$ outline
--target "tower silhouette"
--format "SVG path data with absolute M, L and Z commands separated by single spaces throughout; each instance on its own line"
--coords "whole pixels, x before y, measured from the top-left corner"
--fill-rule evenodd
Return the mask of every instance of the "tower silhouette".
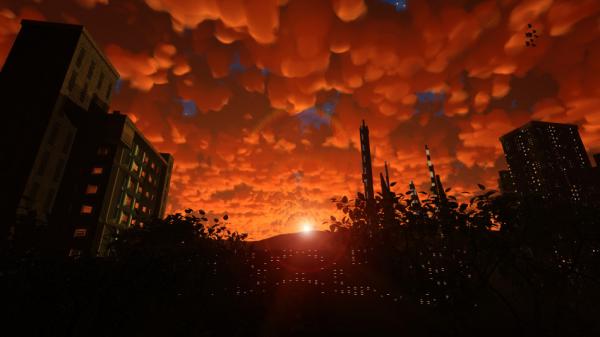
M 370 226 L 375 223 L 375 206 L 374 193 L 371 158 L 369 136 L 369 131 L 368 127 L 363 120 L 359 130 L 360 132 L 361 147 L 362 167 L 362 178 L 364 187 L 364 191 L 366 203 L 367 220 Z
M 384 224 L 389 225 L 393 224 L 394 220 L 394 205 L 395 201 L 393 195 L 391 191 L 391 185 L 389 179 L 389 175 L 387 162 L 385 162 L 385 179 L 382 172 L 380 174 L 380 178 L 382 199 L 384 215 Z
M 374 195 L 371 158 L 369 138 L 369 131 L 368 127 L 363 119 L 360 129 L 361 150 L 362 160 L 362 177 L 364 188 L 365 197 L 368 203 L 373 201 Z
M 425 150 L 426 154 L 427 162 L 431 183 L 431 193 L 433 198 L 443 203 L 447 200 L 446 195 L 441 182 L 439 175 L 436 175 L 433 163 L 432 163 L 430 151 L 428 145 L 425 145 Z
M 416 206 L 416 207 L 420 206 L 420 201 L 414 184 L 413 180 L 411 180 L 409 185 L 409 189 L 411 197 L 411 206 Z

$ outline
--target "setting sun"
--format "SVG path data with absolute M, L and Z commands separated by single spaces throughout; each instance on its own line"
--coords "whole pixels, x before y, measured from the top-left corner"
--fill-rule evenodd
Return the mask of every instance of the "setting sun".
M 304 222 L 301 227 L 302 232 L 307 233 L 312 231 L 313 229 L 313 225 L 309 222 Z

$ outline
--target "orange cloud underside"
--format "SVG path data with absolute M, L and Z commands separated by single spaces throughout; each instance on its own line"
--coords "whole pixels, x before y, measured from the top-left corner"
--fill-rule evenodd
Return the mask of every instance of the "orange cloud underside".
M 159 150 L 173 153 L 176 161 L 171 185 L 169 211 L 198 207 L 214 213 L 228 212 L 234 227 L 257 239 L 284 232 L 299 231 L 306 220 L 318 225 L 336 211 L 329 198 L 361 190 L 358 126 L 363 118 L 370 126 L 375 172 L 381 171 L 384 161 L 390 162 L 392 180 L 398 182 L 398 192 L 405 192 L 411 178 L 425 191 L 427 176 L 423 146 L 430 145 L 436 169 L 446 184 L 457 191 L 474 190 L 477 182 L 495 188 L 497 171 L 505 167 L 498 136 L 532 119 L 578 124 L 586 147 L 596 153 L 600 148 L 600 2 L 559 0 L 409 1 L 406 12 L 395 12 L 393 7 L 374 0 L 125 0 L 121 1 L 61 0 L 23 5 L 22 1 L 10 0 L 0 5 L 0 64 L 5 59 L 23 17 L 84 24 L 122 75 L 123 83 L 111 107 L 129 114 Z M 536 48 L 524 47 L 526 24 L 533 23 L 540 36 Z M 423 92 L 430 92 L 435 99 L 423 102 Z M 195 102 L 195 107 L 185 109 L 181 102 Z M 322 108 L 333 104 L 333 113 Z M 315 106 L 314 113 L 301 112 Z

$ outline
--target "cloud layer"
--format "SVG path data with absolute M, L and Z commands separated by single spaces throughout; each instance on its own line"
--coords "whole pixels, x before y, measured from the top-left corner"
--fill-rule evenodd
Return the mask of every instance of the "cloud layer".
M 495 187 L 498 170 L 505 167 L 498 136 L 532 119 L 579 124 L 584 143 L 591 152 L 600 152 L 600 2 L 594 0 L 408 1 L 408 9 L 400 11 L 382 1 L 344 0 L 156 0 L 26 2 L 11 0 L 0 6 L 0 63 L 6 56 L 23 17 L 85 24 L 122 76 L 123 86 L 115 96 L 112 107 L 129 114 L 160 150 L 174 153 L 175 161 L 169 209 L 202 208 L 214 212 L 228 212 L 237 228 L 256 238 L 297 230 L 305 219 L 319 223 L 335 211 L 328 199 L 333 196 L 354 193 L 360 189 L 360 163 L 358 127 L 363 118 L 370 126 L 375 172 L 381 171 L 385 160 L 391 165 L 391 175 L 402 193 L 412 178 L 422 190 L 428 182 L 423 147 L 429 143 L 437 170 L 446 184 L 458 191 L 474 189 L 476 182 Z M 530 22 L 540 35 L 536 48 L 525 48 L 525 33 Z

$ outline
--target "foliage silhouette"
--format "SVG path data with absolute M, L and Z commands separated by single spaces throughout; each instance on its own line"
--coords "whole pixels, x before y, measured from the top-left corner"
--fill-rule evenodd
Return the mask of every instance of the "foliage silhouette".
M 341 197 L 331 200 L 342 216 L 330 216 L 327 222 L 345 256 L 360 254 L 368 262 L 354 277 L 380 278 L 389 286 L 388 291 L 402 295 L 400 301 L 392 306 L 320 294 L 300 288 L 284 291 L 274 285 L 277 278 L 268 283 L 267 292 L 239 296 L 243 290 L 258 289 L 256 271 L 264 272 L 272 252 L 258 251 L 245 235 L 231 230 L 228 215 L 216 219 L 202 210 L 192 209 L 116 233 L 107 258 L 52 259 L 31 254 L 3 258 L 0 270 L 1 296 L 11 311 L 4 326 L 21 330 L 23 335 L 118 336 L 209 335 L 213 336 L 374 335 L 398 335 L 398 325 L 410 336 L 531 335 L 594 335 L 600 332 L 596 317 L 599 312 L 600 278 L 600 208 L 570 205 L 550 206 L 485 189 L 477 185 L 477 192 L 448 195 L 446 201 L 423 192 L 420 204 L 412 204 L 409 193 L 374 198 L 373 214 L 367 214 L 365 195 L 358 193 L 355 198 Z M 343 268 L 348 275 L 352 272 L 351 266 L 338 259 L 333 268 Z M 21 324 L 17 322 L 36 316 L 36 324 Z M 394 216 L 389 217 L 389 203 L 391 199 Z
M 537 335 L 585 334 L 591 331 L 600 332 L 594 318 L 600 312 L 598 303 L 590 299 L 600 295 L 600 207 L 567 204 L 550 206 L 535 200 L 522 199 L 512 195 L 500 195 L 481 184 L 476 184 L 480 191 L 463 203 L 458 196 L 448 196 L 447 203 L 422 191 L 427 197 L 418 205 L 412 204 L 410 199 L 403 194 L 393 195 L 395 213 L 392 222 L 384 216 L 385 202 L 380 196 L 375 197 L 374 217 L 377 221 L 369 225 L 365 196 L 359 192 L 354 200 L 345 197 L 331 199 L 345 215 L 340 221 L 332 217 L 329 222 L 331 232 L 347 232 L 354 247 L 367 248 L 380 270 L 386 270 L 400 288 L 411 290 L 408 296 L 414 305 L 425 307 L 426 318 L 442 320 L 444 316 L 453 317 L 451 325 L 457 335 L 465 334 L 478 324 L 472 319 L 484 313 L 494 316 L 515 331 Z

